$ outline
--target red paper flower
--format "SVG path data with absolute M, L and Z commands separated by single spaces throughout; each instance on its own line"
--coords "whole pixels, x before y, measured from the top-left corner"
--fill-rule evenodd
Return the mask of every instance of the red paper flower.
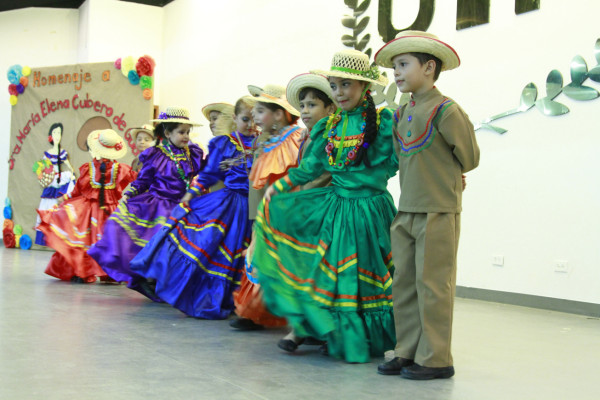
M 136 71 L 139 77 L 140 76 L 152 76 L 155 65 L 155 61 L 149 56 L 146 55 L 139 58 L 136 64 Z
M 16 245 L 15 235 L 13 231 L 10 229 L 4 229 L 3 232 L 3 240 L 5 248 L 14 248 Z
M 15 84 L 9 84 L 8 89 L 10 95 L 18 95 L 17 85 Z

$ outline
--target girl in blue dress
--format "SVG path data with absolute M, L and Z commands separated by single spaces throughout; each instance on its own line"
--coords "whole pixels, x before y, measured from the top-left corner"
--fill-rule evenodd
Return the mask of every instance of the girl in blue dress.
M 226 319 L 234 309 L 232 293 L 239 286 L 244 266 L 243 254 L 249 243 L 251 232 L 251 224 L 248 218 L 248 174 L 252 165 L 251 149 L 253 140 L 251 111 L 252 105 L 241 99 L 236 102 L 234 113 L 235 131 L 213 138 L 209 145 L 208 163 L 177 207 L 173 211 L 167 222 L 130 264 L 131 269 L 144 277 L 155 286 L 147 285 L 151 297 L 155 295 L 190 316 L 208 319 Z M 208 188 L 221 179 L 224 183 L 224 189 L 205 194 Z

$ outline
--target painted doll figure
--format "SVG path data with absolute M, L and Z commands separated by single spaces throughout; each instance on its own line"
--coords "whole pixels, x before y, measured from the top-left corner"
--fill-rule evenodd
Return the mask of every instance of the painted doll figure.
M 86 140 L 93 159 L 79 168 L 80 174 L 73 191 L 58 199 L 60 205 L 48 210 L 37 210 L 41 220 L 39 228 L 45 235 L 48 246 L 56 250 L 46 269 L 47 274 L 63 280 L 84 283 L 95 282 L 96 278 L 105 279 L 107 275 L 85 251 L 102 237 L 105 221 L 116 208 L 124 190 L 135 178 L 137 174 L 127 165 L 116 161 L 124 156 L 127 151 L 124 141 L 115 131 L 109 129 L 92 131 Z
M 166 224 L 131 262 L 131 269 L 149 280 L 149 289 L 154 291 L 158 297 L 190 316 L 208 319 L 225 319 L 232 313 L 234 306 L 232 292 L 239 286 L 244 267 L 244 252 L 250 240 L 251 224 L 248 218 L 248 174 L 252 166 L 253 123 L 251 115 L 252 105 L 241 98 L 235 105 L 234 124 L 229 126 L 230 134 L 216 136 L 210 141 L 207 165 L 197 176 L 195 182 L 184 197 L 181 204 L 174 209 Z M 219 179 L 226 185 L 223 189 L 208 193 L 206 189 L 212 186 Z
M 131 270 L 129 265 L 131 261 L 164 224 L 167 218 L 189 188 L 192 178 L 201 171 L 204 163 L 203 153 L 199 146 L 189 142 L 189 138 L 191 127 L 198 124 L 191 122 L 188 109 L 177 107 L 169 107 L 166 111 L 160 114 L 155 131 L 158 144 L 145 150 L 139 157 L 143 165 L 136 179 L 123 197 L 124 201 L 119 206 L 106 223 L 103 239 L 96 243 L 88 252 L 113 280 L 129 282 L 127 287 L 143 292 L 140 283 L 147 280 Z
M 71 192 L 75 185 L 75 178 L 74 170 L 69 161 L 67 151 L 60 146 L 63 132 L 63 127 L 62 123 L 55 123 L 51 125 L 48 134 L 48 141 L 52 147 L 48 150 L 44 152 L 42 162 L 46 164 L 51 165 L 51 169 L 54 175 L 49 185 L 44 188 L 41 195 L 41 200 L 37 210 L 49 210 L 57 204 L 57 199 Z M 41 221 L 38 214 L 36 225 L 36 234 L 35 243 L 43 246 L 47 245 L 43 234 L 37 227 Z

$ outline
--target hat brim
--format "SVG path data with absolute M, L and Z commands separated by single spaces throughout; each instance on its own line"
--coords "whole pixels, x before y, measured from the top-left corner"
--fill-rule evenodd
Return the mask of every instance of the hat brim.
M 252 96 L 257 97 L 262 93 L 265 91 L 261 88 L 257 86 L 253 85 L 249 85 L 247 86 L 248 90 Z
M 145 133 L 149 135 L 154 139 L 155 137 L 154 132 L 148 129 L 142 128 L 133 128 L 133 133 L 130 135 L 133 137 L 134 141 L 137 140 L 137 137 L 139 133 Z
M 379 79 L 373 79 L 365 77 L 361 75 L 348 72 L 332 70 L 327 71 L 323 70 L 311 70 L 310 73 L 323 75 L 327 77 L 336 77 L 346 79 L 350 79 L 363 81 L 383 86 L 387 85 L 389 81 L 384 75 L 380 74 Z
M 203 126 L 202 124 L 195 122 L 182 118 L 171 118 L 167 119 L 156 119 L 150 120 L 150 122 L 165 123 L 172 123 L 187 124 L 193 126 Z
M 213 103 L 206 105 L 202 110 L 203 114 L 207 120 L 210 120 L 210 113 L 214 111 L 216 111 L 220 113 L 229 113 L 233 114 L 234 110 L 234 106 L 228 103 Z
M 117 150 L 114 148 L 108 148 L 101 145 L 99 141 L 100 131 L 93 131 L 88 137 L 87 144 L 93 157 L 99 158 L 103 158 L 112 160 L 116 160 L 121 158 L 125 156 L 127 152 L 127 148 L 123 139 L 121 137 L 121 149 Z
M 377 65 L 388 68 L 393 68 L 392 59 L 397 55 L 414 52 L 424 53 L 433 55 L 442 61 L 442 71 L 450 70 L 456 68 L 460 65 L 460 59 L 457 53 L 452 47 L 438 39 L 416 35 L 414 36 L 402 36 L 391 41 L 386 44 L 379 50 L 375 56 L 375 61 Z
M 299 117 L 300 115 L 299 111 L 295 108 L 285 99 L 278 98 L 276 97 L 270 96 L 263 92 L 260 95 L 253 98 L 255 102 L 267 103 L 276 104 L 280 106 L 294 116 Z
M 296 76 L 290 80 L 286 89 L 286 95 L 287 101 L 300 113 L 300 102 L 299 95 L 302 90 L 306 88 L 314 88 L 324 92 L 333 102 L 333 97 L 330 85 L 327 79 L 324 75 L 319 75 L 312 73 L 305 73 Z

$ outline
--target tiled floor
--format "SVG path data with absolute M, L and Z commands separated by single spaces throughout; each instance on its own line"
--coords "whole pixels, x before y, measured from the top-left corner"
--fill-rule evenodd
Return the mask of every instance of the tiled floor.
M 285 329 L 244 333 L 231 330 L 226 321 L 211 321 L 189 318 L 167 305 L 155 304 L 123 286 L 111 284 L 78 285 L 59 281 L 42 273 L 51 253 L 0 248 L 0 399 L 87 399 L 370 399 L 502 399 L 569 399 L 573 400 L 600 399 L 600 390 L 596 380 L 600 371 L 600 321 L 594 318 L 457 298 L 456 305 L 453 350 L 457 376 L 443 381 L 417 382 L 376 374 L 377 359 L 368 364 L 352 365 L 319 355 L 316 347 L 303 347 L 294 355 L 285 354 L 275 346 Z

